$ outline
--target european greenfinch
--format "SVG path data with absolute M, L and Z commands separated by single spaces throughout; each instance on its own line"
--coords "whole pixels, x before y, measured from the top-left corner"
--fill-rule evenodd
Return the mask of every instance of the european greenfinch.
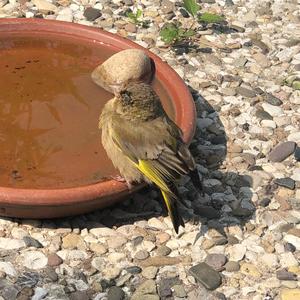
M 149 84 L 143 83 L 130 83 L 105 104 L 99 120 L 99 126 L 102 130 L 102 144 L 113 164 L 117 168 L 128 184 L 143 182 L 153 183 L 160 189 L 175 230 L 178 234 L 178 229 L 181 224 L 184 228 L 184 222 L 178 211 L 178 202 L 180 199 L 177 189 L 176 184 L 181 175 L 190 174 L 193 184 L 201 191 L 201 183 L 195 162 L 189 150 L 187 145 L 183 142 L 181 130 L 168 116 L 164 110 L 158 96 Z

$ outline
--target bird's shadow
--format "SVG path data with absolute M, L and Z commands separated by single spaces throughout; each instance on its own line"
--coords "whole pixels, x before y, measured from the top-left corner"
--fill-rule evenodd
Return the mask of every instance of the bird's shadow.
M 198 116 L 196 134 L 190 146 L 190 150 L 194 156 L 199 167 L 199 171 L 202 176 L 205 195 L 200 195 L 187 178 L 183 178 L 179 189 L 185 206 L 181 205 L 179 209 L 185 221 L 199 224 L 199 231 L 198 238 L 206 234 L 209 229 L 213 228 L 226 237 L 227 233 L 224 228 L 236 225 L 242 227 L 252 218 L 255 212 L 255 206 L 252 202 L 252 177 L 232 172 L 224 172 L 223 164 L 227 155 L 227 135 L 218 114 L 218 107 L 213 107 L 208 101 L 203 98 L 199 92 L 189 87 L 194 98 Z M 105 225 L 112 228 L 116 228 L 128 224 L 133 224 L 139 221 L 144 222 L 142 226 L 151 230 L 156 229 L 148 225 L 145 221 L 153 217 L 167 216 L 167 212 L 159 191 L 153 187 L 146 187 L 123 201 L 111 207 L 83 215 L 52 220 L 43 220 L 40 226 L 53 229 L 64 227 L 85 228 L 89 229 Z M 27 220 L 21 220 L 23 225 Z

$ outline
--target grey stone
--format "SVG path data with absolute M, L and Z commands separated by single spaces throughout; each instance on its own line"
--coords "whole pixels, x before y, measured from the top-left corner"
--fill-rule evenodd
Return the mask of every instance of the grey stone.
M 256 95 L 255 91 L 251 90 L 247 88 L 241 87 L 237 87 L 236 90 L 237 94 L 241 95 L 245 97 L 252 98 L 256 96 Z
M 227 261 L 227 260 L 226 256 L 222 254 L 218 254 L 214 253 L 215 254 L 209 254 L 205 259 L 205 263 L 206 263 L 212 267 L 217 271 L 221 271 L 222 270 L 224 266 Z
M 185 290 L 183 285 L 174 285 L 172 288 L 173 292 L 175 297 L 184 298 L 188 295 L 187 294 Z
M 73 300 L 89 300 L 90 298 L 86 291 L 74 291 L 76 292 L 72 292 L 70 295 L 70 298 L 68 299 Z
M 257 118 L 261 119 L 262 120 L 273 120 L 273 117 L 267 112 L 262 109 L 258 109 L 255 114 Z
M 87 7 L 84 12 L 83 14 L 85 18 L 89 21 L 93 21 L 100 17 L 102 15 L 100 10 L 98 9 L 96 9 L 92 7 Z
M 296 251 L 296 247 L 292 244 L 290 243 L 286 243 L 284 246 L 284 250 L 287 252 L 292 252 L 292 253 Z
M 297 161 L 300 161 L 300 147 L 297 146 L 294 153 L 294 156 Z
M 156 249 L 156 254 L 159 256 L 166 256 L 170 254 L 171 253 L 171 249 L 168 247 L 164 245 L 160 246 Z
M 110 288 L 107 295 L 107 299 L 110 300 L 123 300 L 125 298 L 125 294 L 123 290 L 120 287 L 114 286 Z
M 133 274 L 137 274 L 142 272 L 142 269 L 140 267 L 136 266 L 130 266 L 132 267 L 128 267 L 125 269 L 128 273 Z
M 278 178 L 274 180 L 274 183 L 280 186 L 286 187 L 287 188 L 293 190 L 295 189 L 295 181 L 292 179 L 288 177 L 284 178 Z
M 258 202 L 259 205 L 263 207 L 266 207 L 270 204 L 271 200 L 272 199 L 266 198 L 264 198 Z
M 43 245 L 37 240 L 29 236 L 25 236 L 24 238 L 23 236 L 23 239 L 27 247 L 43 248 Z
M 196 280 L 202 284 L 208 289 L 210 290 L 214 290 L 215 289 L 221 285 L 222 281 L 220 274 L 207 264 L 205 263 L 199 263 L 189 269 L 190 274 L 195 277 Z
M 4 299 L 7 300 L 14 300 L 16 299 L 19 292 L 19 289 L 15 286 L 13 285 L 9 285 L 2 288 L 1 293 Z
M 284 269 L 280 270 L 279 269 L 276 273 L 276 277 L 280 280 L 295 281 L 297 281 L 297 274 L 290 272 Z
M 141 250 L 139 251 L 135 254 L 134 258 L 140 260 L 144 260 L 148 258 L 149 256 L 149 252 L 145 250 Z
M 266 102 L 270 104 L 275 106 L 279 106 L 283 104 L 283 103 L 280 99 L 269 93 L 267 93 L 265 99 Z
M 240 267 L 239 263 L 235 261 L 228 261 L 225 265 L 225 270 L 228 272 L 234 272 L 239 271 Z
M 48 294 L 48 290 L 45 289 L 40 287 L 36 287 L 35 290 L 33 297 L 32 296 L 31 300 L 39 300 L 44 299 L 47 295 Z
M 280 162 L 284 160 L 294 152 L 296 145 L 296 143 L 291 141 L 289 141 L 281 143 L 274 148 L 269 154 L 269 160 L 273 162 Z

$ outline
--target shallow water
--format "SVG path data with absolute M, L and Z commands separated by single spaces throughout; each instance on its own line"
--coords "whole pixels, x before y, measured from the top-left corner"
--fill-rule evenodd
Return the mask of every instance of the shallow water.
M 34 39 L 4 36 L 0 36 L 0 159 L 0 186 L 24 188 L 48 188 L 69 187 L 94 183 L 117 173 L 107 156 L 101 144 L 101 134 L 98 128 L 98 119 L 104 104 L 113 96 L 99 87 L 91 81 L 90 74 L 95 67 L 113 54 L 111 49 L 99 44 L 92 50 L 92 41 L 81 44 L 55 39 L 51 37 L 47 39 L 40 37 Z M 159 82 L 155 79 L 154 87 L 160 96 L 167 111 L 172 114 L 170 100 Z

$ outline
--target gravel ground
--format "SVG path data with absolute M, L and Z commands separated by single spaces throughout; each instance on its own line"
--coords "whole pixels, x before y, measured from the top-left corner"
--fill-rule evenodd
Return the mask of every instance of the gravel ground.
M 170 220 L 166 215 L 157 190 L 146 189 L 115 207 L 72 218 L 40 221 L 0 218 L 0 299 L 56 299 L 107 299 L 111 300 L 126 299 L 207 299 L 300 300 L 300 147 L 300 131 L 300 93 L 297 89 L 297 77 L 291 87 L 283 84 L 288 75 L 300 69 L 300 55 L 299 0 L 246 1 L 242 0 L 202 0 L 202 10 L 224 14 L 229 25 L 222 28 L 207 28 L 199 34 L 195 49 L 185 46 L 174 49 L 165 46 L 158 36 L 159 29 L 166 20 L 179 19 L 183 24 L 190 22 L 179 1 L 83 0 L 32 1 L 0 0 L 0 17 L 35 17 L 68 21 L 98 27 L 131 39 L 154 52 L 170 64 L 190 87 L 198 110 L 197 131 L 191 146 L 204 181 L 205 196 L 200 196 L 192 187 L 188 178 L 183 178 L 180 189 L 186 204 L 181 210 L 187 223 L 178 237 L 174 234 Z M 124 16 L 126 10 L 135 8 L 138 4 L 143 10 L 143 20 L 149 20 L 150 26 L 147 30 L 131 23 Z

